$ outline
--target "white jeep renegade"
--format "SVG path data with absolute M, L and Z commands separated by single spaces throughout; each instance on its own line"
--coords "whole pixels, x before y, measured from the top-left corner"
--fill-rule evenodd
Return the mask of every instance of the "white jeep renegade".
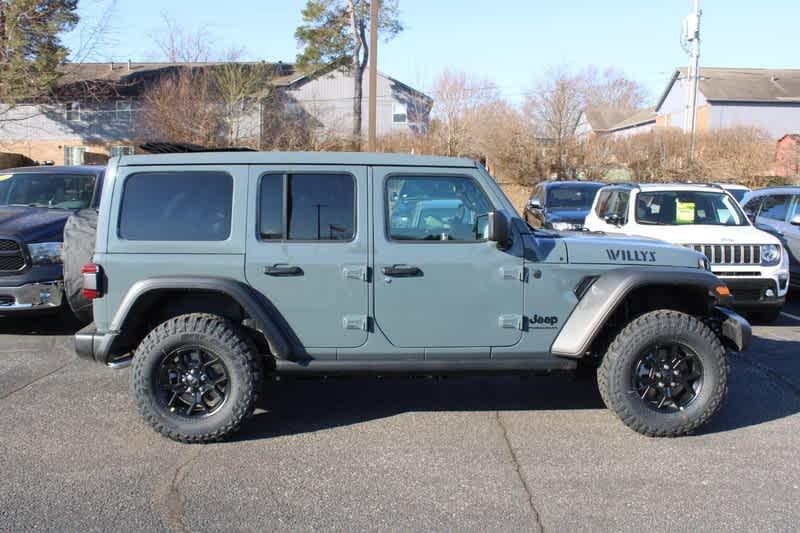
M 700 251 L 708 258 L 712 272 L 725 281 L 734 297 L 735 306 L 765 320 L 776 320 L 784 303 L 789 283 L 789 270 L 787 254 L 776 237 L 754 227 L 731 195 L 720 187 L 711 185 L 671 184 L 623 184 L 607 186 L 599 190 L 585 222 L 585 228 L 590 231 L 654 238 Z

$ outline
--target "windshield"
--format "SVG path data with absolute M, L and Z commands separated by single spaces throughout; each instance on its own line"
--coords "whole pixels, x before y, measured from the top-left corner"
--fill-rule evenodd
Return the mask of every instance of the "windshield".
M 584 210 L 588 211 L 590 209 L 597 191 L 602 185 L 596 185 L 557 186 L 548 188 L 546 206 L 552 210 Z
M 93 194 L 96 179 L 95 175 L 68 174 L 58 173 L 38 173 L 29 173 L 0 174 L 0 206 L 22 206 L 73 209 L 81 209 L 89 207 Z
M 693 225 L 743 226 L 748 224 L 747 219 L 731 197 L 726 194 L 718 192 L 682 191 L 659 191 L 657 192 L 642 192 L 638 195 L 636 205 L 636 219 L 640 224 L 659 225 Z

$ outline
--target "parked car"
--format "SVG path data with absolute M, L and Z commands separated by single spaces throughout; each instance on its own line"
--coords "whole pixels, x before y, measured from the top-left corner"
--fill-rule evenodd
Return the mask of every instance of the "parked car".
M 157 432 L 185 443 L 211 441 L 230 435 L 252 414 L 266 371 L 271 374 L 517 372 L 575 369 L 581 363 L 598 367 L 598 386 L 605 402 L 629 428 L 650 436 L 678 436 L 694 430 L 713 416 L 725 394 L 727 379 L 726 349 L 743 350 L 752 336 L 748 322 L 726 307 L 730 299 L 727 287 L 709 271 L 702 253 L 649 240 L 587 237 L 578 233 L 535 232 L 516 215 L 514 207 L 484 168 L 472 160 L 390 154 L 214 152 L 208 153 L 127 156 L 112 160 L 100 206 L 93 262 L 84 266 L 83 292 L 93 300 L 94 323 L 75 334 L 77 355 L 116 367 L 132 364 L 131 393 L 141 415 Z M 415 208 L 407 221 L 395 216 L 401 192 L 414 190 Z
M 743 185 L 728 183 L 717 183 L 715 184 L 730 193 L 737 201 L 741 203 L 743 198 L 750 190 L 749 188 Z
M 785 302 L 789 278 L 788 258 L 779 239 L 754 227 L 731 195 L 715 185 L 674 184 L 611 185 L 600 190 L 586 222 L 587 229 L 612 234 L 622 234 L 659 239 L 676 245 L 688 247 L 703 253 L 711 264 L 711 270 L 725 281 L 733 295 L 735 307 L 752 313 L 760 319 L 769 321 L 777 318 Z
M 104 171 L 104 167 L 93 166 L 75 167 L 43 166 L 8 169 L 0 171 L 0 315 L 9 315 L 32 311 L 60 309 L 64 302 L 64 290 L 62 264 L 62 246 L 65 221 L 76 211 L 99 203 Z
M 558 231 L 582 230 L 585 217 L 591 207 L 595 194 L 603 185 L 602 183 L 577 181 L 549 181 L 537 185 L 534 189 L 523 214 L 524 220 L 533 227 L 538 228 L 552 229 Z
M 800 287 L 800 186 L 787 186 L 783 187 L 771 187 L 754 191 L 745 196 L 742 203 L 745 214 L 759 226 L 771 231 L 783 241 L 784 246 L 788 253 L 790 264 L 790 284 L 794 287 Z

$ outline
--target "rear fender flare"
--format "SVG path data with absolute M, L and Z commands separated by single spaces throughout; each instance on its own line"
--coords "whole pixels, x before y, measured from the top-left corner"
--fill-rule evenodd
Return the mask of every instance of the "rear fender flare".
M 221 277 L 177 276 L 167 276 L 150 278 L 138 281 L 130 287 L 113 317 L 109 329 L 118 334 L 123 331 L 137 302 L 143 297 L 152 292 L 164 290 L 198 291 L 217 292 L 228 296 L 238 303 L 255 322 L 258 329 L 263 333 L 271 351 L 275 357 L 286 359 L 291 356 L 291 346 L 283 332 L 269 311 L 272 305 L 264 296 L 254 291 L 251 287 L 237 280 Z

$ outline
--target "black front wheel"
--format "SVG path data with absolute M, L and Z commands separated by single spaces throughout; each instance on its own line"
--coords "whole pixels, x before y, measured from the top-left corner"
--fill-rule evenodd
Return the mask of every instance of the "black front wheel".
M 635 319 L 620 332 L 610 346 L 598 371 L 598 384 L 603 401 L 626 425 L 638 432 L 650 436 L 678 436 L 686 434 L 706 423 L 716 412 L 726 393 L 727 387 L 728 364 L 723 346 L 713 331 L 697 318 L 676 311 L 660 310 L 647 313 Z
M 157 431 L 171 439 L 186 442 L 203 442 L 219 440 L 235 432 L 252 413 L 262 385 L 262 362 L 251 340 L 237 327 L 221 317 L 207 314 L 194 313 L 175 317 L 161 324 L 148 334 L 138 347 L 133 359 L 131 378 L 131 394 L 143 418 Z

